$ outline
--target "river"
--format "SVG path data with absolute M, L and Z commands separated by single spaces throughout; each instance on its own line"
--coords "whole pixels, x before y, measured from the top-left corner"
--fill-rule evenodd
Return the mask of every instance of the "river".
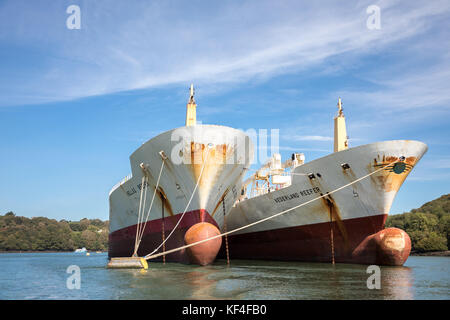
M 450 257 L 435 257 L 411 256 L 403 267 L 381 267 L 380 288 L 369 289 L 367 283 L 371 273 L 367 273 L 367 266 L 362 265 L 317 263 L 232 260 L 229 267 L 224 260 L 218 260 L 212 265 L 204 267 L 171 263 L 150 262 L 148 270 L 107 269 L 107 254 L 93 252 L 89 255 L 77 253 L 0 253 L 0 299 L 135 299 L 281 299 L 285 300 L 312 299 L 362 299 L 366 300 L 379 299 L 439 299 L 448 300 L 450 296 Z

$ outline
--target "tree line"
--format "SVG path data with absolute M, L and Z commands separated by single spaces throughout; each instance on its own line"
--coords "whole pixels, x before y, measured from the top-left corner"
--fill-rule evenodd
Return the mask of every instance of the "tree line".
M 43 217 L 28 218 L 17 216 L 11 211 L 4 215 L 0 215 L 0 251 L 72 251 L 78 248 L 86 247 L 89 251 L 108 250 L 108 236 L 109 222 L 98 219 L 83 219 L 79 221 L 54 220 Z M 448 250 L 450 223 L 450 193 L 425 204 L 421 207 L 402 214 L 388 216 L 385 227 L 395 227 L 405 230 L 411 238 L 413 251 L 424 252 Z
M 79 221 L 54 220 L 43 217 L 39 217 L 29 218 L 20 216 L 16 216 L 13 212 L 9 212 L 4 215 L 0 215 L 0 251 L 72 251 L 78 248 L 84 248 L 94 251 L 100 251 L 107 250 L 108 246 L 108 233 L 109 225 L 108 221 L 104 222 L 99 219 L 83 219 Z
M 412 245 L 412 250 L 419 253 L 435 251 L 441 251 L 448 250 L 450 227 L 450 194 L 447 194 L 425 204 L 419 208 L 406 213 L 388 216 L 386 223 L 386 227 L 397 227 L 407 232 L 411 239 Z

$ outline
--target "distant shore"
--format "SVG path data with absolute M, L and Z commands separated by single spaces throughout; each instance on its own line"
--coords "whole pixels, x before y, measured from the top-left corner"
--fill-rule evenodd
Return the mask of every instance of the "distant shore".
M 450 257 L 450 250 L 445 251 L 421 252 L 412 252 L 411 251 L 410 256 L 437 256 Z M 13 251 L 15 250 L 7 251 L 1 251 L 0 249 L 0 253 L 76 253 L 73 251 L 53 251 L 49 250 L 37 251 Z M 89 250 L 85 252 L 94 253 L 106 253 L 109 251 L 99 251 L 101 250 L 95 251 L 89 251 Z M 78 252 L 81 253 L 85 253 L 83 252 Z
M 410 256 L 447 256 L 445 257 L 450 256 L 450 250 L 445 250 L 447 251 L 441 251 L 423 252 L 422 253 L 416 252 L 411 252 Z

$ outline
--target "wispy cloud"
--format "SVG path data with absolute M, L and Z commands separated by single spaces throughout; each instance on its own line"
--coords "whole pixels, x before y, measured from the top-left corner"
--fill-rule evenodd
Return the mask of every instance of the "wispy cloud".
M 444 172 L 446 173 L 439 173 L 419 174 L 412 176 L 408 177 L 408 181 L 415 181 L 419 182 L 430 181 L 448 181 L 450 178 L 450 173 Z M 441 192 L 449 192 L 445 190 L 444 190 Z
M 393 79 L 379 78 L 375 80 L 383 85 L 379 88 L 374 90 L 361 90 L 360 88 L 356 91 L 341 91 L 341 94 L 351 101 L 364 101 L 364 105 L 372 107 L 384 112 L 389 112 L 407 109 L 426 107 L 437 107 L 450 109 L 450 62 L 440 66 L 441 70 L 425 70 L 421 69 L 421 72 L 410 72 L 399 75 Z
M 333 137 L 316 135 L 303 136 L 299 135 L 292 135 L 294 136 L 285 137 L 287 138 L 294 141 L 333 141 Z
M 435 169 L 450 169 L 450 156 L 448 155 L 437 155 L 435 154 L 427 158 L 422 161 L 422 166 L 425 168 L 434 170 Z
M 40 61 L 32 68 L 16 70 L 13 77 L 0 77 L 0 105 L 63 100 L 127 90 L 146 88 L 194 81 L 203 85 L 230 84 L 256 78 L 263 79 L 286 73 L 302 71 L 345 53 L 354 58 L 368 54 L 395 43 L 423 33 L 430 28 L 429 18 L 448 14 L 450 7 L 447 1 L 399 2 L 379 2 L 382 12 L 382 30 L 366 29 L 366 9 L 373 1 L 363 1 L 356 5 L 331 2 L 326 4 L 302 3 L 291 1 L 280 3 L 272 1 L 211 3 L 206 2 L 190 3 L 171 1 L 152 3 L 133 2 L 108 4 L 104 2 L 82 1 L 80 5 L 82 12 L 82 30 L 69 30 L 65 29 L 65 7 L 61 4 L 50 10 L 40 3 L 6 1 L 0 9 L 0 42 L 20 44 L 27 51 L 37 53 L 29 58 Z M 392 104 L 402 104 L 406 92 L 403 88 L 409 83 L 393 81 L 387 84 L 391 93 L 380 96 L 380 92 L 365 92 L 364 98 L 379 99 Z M 429 91 L 414 103 L 418 105 L 429 104 L 431 95 L 441 92 L 431 104 L 448 102 L 448 95 L 441 93 L 445 86 L 432 76 L 436 88 L 429 83 Z M 418 77 L 405 80 L 416 86 L 422 80 Z M 449 73 L 443 69 L 440 79 L 445 79 Z M 26 12 L 19 9 L 26 6 Z

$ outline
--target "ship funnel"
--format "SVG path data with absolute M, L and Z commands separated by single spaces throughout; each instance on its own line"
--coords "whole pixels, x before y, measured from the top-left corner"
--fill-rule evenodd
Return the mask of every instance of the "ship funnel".
M 337 106 L 338 108 L 338 113 L 334 119 L 334 152 L 336 152 L 347 149 L 348 147 L 348 139 L 346 130 L 345 117 L 343 113 L 341 98 L 339 97 Z
M 187 104 L 186 117 L 186 126 L 191 126 L 196 125 L 196 104 L 194 98 L 194 88 L 193 84 L 191 84 L 190 89 L 190 95 L 189 100 Z

